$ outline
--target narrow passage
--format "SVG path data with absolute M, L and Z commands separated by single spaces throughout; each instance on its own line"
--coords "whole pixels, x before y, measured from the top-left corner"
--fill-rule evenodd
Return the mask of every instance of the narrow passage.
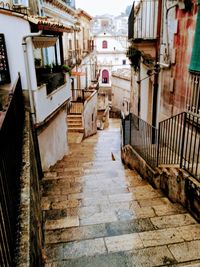
M 43 189 L 42 206 L 45 216 L 45 243 L 46 267 L 119 267 L 167 266 L 200 267 L 200 226 L 179 204 L 172 204 L 160 191 L 155 190 L 134 171 L 127 168 L 122 164 L 120 157 L 120 121 L 116 119 L 111 119 L 109 128 L 85 140 L 80 144 L 71 144 L 70 149 L 70 155 L 66 156 L 49 171 L 45 173 L 43 181 Z

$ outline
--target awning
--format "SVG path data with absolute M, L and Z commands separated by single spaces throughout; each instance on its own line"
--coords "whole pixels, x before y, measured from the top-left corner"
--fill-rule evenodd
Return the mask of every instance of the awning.
M 200 0 L 198 0 L 198 11 L 196 24 L 196 28 L 194 40 L 194 44 L 193 46 L 191 59 L 189 67 L 189 71 L 192 72 L 199 72 L 200 74 Z
M 38 37 L 33 37 L 32 41 L 34 45 L 35 48 L 46 48 L 52 46 L 54 46 L 55 45 L 58 38 L 59 37 L 49 36 L 36 36 Z
M 58 32 L 72 32 L 75 30 L 70 26 L 66 26 L 52 18 L 43 17 L 33 16 L 29 16 L 27 20 L 33 24 L 37 25 L 39 31 L 40 30 L 44 30 Z

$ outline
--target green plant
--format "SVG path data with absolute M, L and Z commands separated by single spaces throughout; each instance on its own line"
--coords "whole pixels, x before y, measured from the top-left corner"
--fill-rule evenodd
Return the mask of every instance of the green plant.
M 35 66 L 40 67 L 41 65 L 41 59 L 40 58 L 36 58 L 34 59 L 35 65 Z
M 62 70 L 65 72 L 69 73 L 70 77 L 71 75 L 71 68 L 70 67 L 66 65 L 62 65 Z
M 51 64 L 46 64 L 45 67 L 47 69 L 51 69 L 52 68 Z
M 126 54 L 130 61 L 131 61 L 131 65 L 134 69 L 136 72 L 139 67 L 141 55 L 141 52 L 139 50 L 132 46 L 131 45 L 128 49 Z

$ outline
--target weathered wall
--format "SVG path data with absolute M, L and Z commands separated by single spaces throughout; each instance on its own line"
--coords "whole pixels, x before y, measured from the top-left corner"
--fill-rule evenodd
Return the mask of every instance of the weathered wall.
M 84 111 L 83 115 L 84 121 L 84 127 L 85 131 L 84 136 L 87 137 L 96 133 L 97 131 L 97 92 L 94 92 L 88 100 L 84 104 Z
M 67 133 L 66 112 L 65 107 L 63 107 L 50 121 L 46 123 L 45 127 L 39 130 L 38 135 L 38 136 L 42 166 L 43 170 L 47 170 L 50 166 L 54 165 L 58 160 L 62 159 L 64 155 L 68 153 Z
M 128 145 L 124 147 L 123 146 L 121 155 L 123 162 L 131 168 L 137 170 L 154 188 L 161 189 L 172 202 L 176 202 L 182 204 L 185 208 L 189 210 L 192 215 L 200 222 L 200 183 L 192 177 L 185 171 L 181 169 L 172 167 L 167 167 L 157 168 L 154 170 L 146 163 L 130 145 Z
M 176 9 L 176 11 L 172 10 L 168 13 L 171 14 L 169 26 L 170 56 L 172 64 L 170 68 L 162 71 L 161 74 L 161 81 L 160 85 L 161 95 L 161 102 L 160 111 L 161 119 L 164 118 L 169 117 L 183 111 L 186 106 L 186 88 L 189 75 L 188 69 L 190 62 L 191 54 L 193 46 L 193 42 L 195 30 L 197 9 L 197 5 L 195 3 L 191 12 L 187 12 L 184 10 Z M 173 12 L 175 12 L 175 18 L 172 17 Z M 162 42 L 165 43 L 165 40 Z
M 30 114 L 26 113 L 26 117 L 24 133 L 23 146 L 23 166 L 21 176 L 21 188 L 20 211 L 21 211 L 20 218 L 19 252 L 18 255 L 17 266 L 28 266 L 33 267 L 38 266 L 42 266 L 42 247 L 43 243 L 42 232 L 42 220 L 41 199 L 39 187 L 39 180 L 36 161 L 34 148 L 34 144 L 32 135 L 30 127 L 29 115 Z

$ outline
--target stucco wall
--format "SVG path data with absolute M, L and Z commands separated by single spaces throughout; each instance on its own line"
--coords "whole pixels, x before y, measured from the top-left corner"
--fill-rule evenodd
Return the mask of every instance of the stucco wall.
M 21 77 L 22 87 L 24 89 L 28 89 L 26 77 L 26 69 L 24 59 L 24 54 L 22 44 L 22 40 L 23 36 L 30 34 L 30 27 L 28 21 L 25 20 L 21 18 L 14 16 L 5 15 L 1 13 L 0 18 L 0 32 L 4 34 L 5 35 L 5 39 L 9 66 L 11 79 L 11 81 L 12 85 L 15 81 L 17 77 L 18 72 L 20 72 Z M 35 71 L 34 63 L 32 46 L 28 40 L 28 48 L 27 46 L 29 57 L 29 63 L 30 69 L 34 69 Z M 36 85 L 36 77 L 34 78 L 35 73 L 33 70 L 33 74 L 31 71 L 31 80 L 33 87 L 34 89 Z M 17 24 L 17 32 L 15 27 L 12 26 L 15 25 Z
M 122 78 L 118 77 L 112 76 L 112 107 L 122 111 L 127 114 L 128 112 L 126 105 L 126 103 L 130 103 L 130 80 L 126 80 Z
M 87 137 L 96 133 L 97 131 L 97 92 L 94 92 L 94 93 L 87 101 L 84 105 L 84 111 L 83 115 L 84 121 L 84 125 L 85 131 L 84 136 Z
M 51 93 L 52 94 L 47 95 L 46 90 L 46 85 L 43 85 L 36 90 L 34 92 L 34 97 L 36 109 L 36 117 L 37 123 L 40 123 L 54 111 L 59 107 L 68 99 L 71 97 L 71 81 L 68 74 L 66 74 L 66 83 Z
M 54 165 L 58 160 L 62 159 L 64 155 L 68 153 L 67 132 L 66 115 L 66 111 L 64 107 L 48 124 L 48 127 L 44 128 L 38 135 L 38 136 L 42 166 L 43 170 L 47 170 L 50 166 Z

